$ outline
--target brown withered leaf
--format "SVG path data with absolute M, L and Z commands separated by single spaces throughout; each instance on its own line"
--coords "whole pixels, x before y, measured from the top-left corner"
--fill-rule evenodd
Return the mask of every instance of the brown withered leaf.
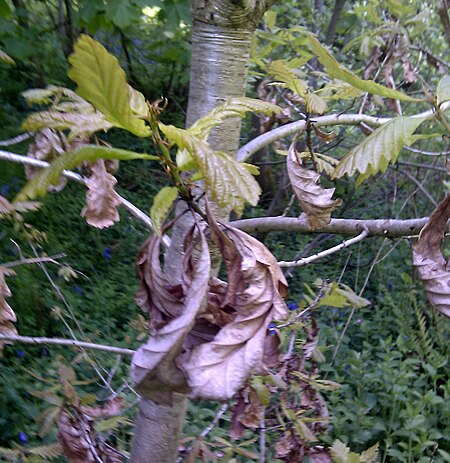
M 0 333 L 6 335 L 17 335 L 17 330 L 13 324 L 17 319 L 15 313 L 6 301 L 6 297 L 7 298 L 11 296 L 11 292 L 5 281 L 5 276 L 15 275 L 14 271 L 4 267 L 0 267 Z M 3 346 L 8 342 L 0 341 L 0 358 L 2 355 Z
M 200 251 L 196 250 L 192 239 L 193 230 L 187 240 L 183 265 L 183 280 L 181 288 L 176 288 L 175 294 L 171 292 L 172 287 L 168 283 L 162 272 L 159 261 L 160 237 L 154 236 L 147 244 L 148 250 L 144 252 L 146 265 L 139 270 L 144 281 L 144 289 L 148 290 L 147 301 L 143 306 L 150 311 L 151 319 L 159 312 L 158 323 L 152 322 L 151 335 L 147 342 L 139 348 L 133 357 L 131 375 L 134 381 L 138 382 L 138 389 L 151 393 L 158 394 L 163 384 L 166 390 L 174 390 L 186 393 L 187 387 L 183 373 L 178 369 L 175 362 L 183 348 L 183 344 L 187 335 L 194 325 L 198 313 L 202 311 L 206 303 L 206 298 L 211 265 L 208 246 L 203 233 L 199 231 Z M 198 254 L 197 259 L 193 263 L 193 253 Z M 166 307 L 165 301 L 170 302 Z M 162 396 L 157 400 L 163 400 Z
M 406 56 L 402 58 L 403 71 L 404 77 L 406 83 L 412 83 L 416 82 L 418 78 L 417 76 L 417 72 L 416 72 L 408 58 Z
M 4 197 L 0 195 L 0 215 L 6 215 L 10 213 L 14 210 L 13 205 Z
M 424 286 L 427 297 L 430 303 L 445 316 L 450 317 L 450 271 L 441 251 L 441 246 L 444 236 L 446 224 L 450 216 L 450 195 L 447 195 L 444 200 L 440 203 L 431 215 L 427 223 L 421 231 L 418 241 L 413 247 L 413 264 L 417 269 Z
M 333 461 L 328 450 L 325 448 L 320 446 L 316 446 L 309 449 L 308 449 L 307 453 L 311 462 L 312 463 L 332 463 Z
M 93 427 L 93 420 L 76 407 L 72 407 L 70 412 L 63 408 L 61 411 L 57 421 L 58 435 L 58 439 L 63 449 L 64 454 L 70 463 L 96 463 L 100 461 L 103 463 L 122 463 L 123 460 L 118 452 L 115 452 L 111 446 L 105 444 L 97 435 Z
M 229 280 L 235 282 L 239 276 L 242 280 L 244 285 L 222 283 L 223 292 L 213 294 L 219 300 L 219 308 L 235 316 L 230 321 L 219 329 L 212 340 L 195 346 L 181 355 L 177 363 L 187 377 L 190 390 L 190 397 L 217 400 L 228 400 L 243 387 L 250 374 L 254 372 L 265 373 L 264 357 L 265 339 L 269 334 L 268 327 L 273 318 L 282 319 L 287 317 L 287 308 L 282 297 L 286 292 L 287 284 L 274 256 L 259 241 L 239 230 L 222 225 L 213 229 L 213 237 L 223 233 L 227 236 L 216 240 L 223 256 L 241 255 L 239 259 L 226 260 Z M 234 288 L 232 293 L 228 291 L 228 287 Z M 208 305 L 206 313 L 210 310 Z
M 31 201 L 27 201 L 11 203 L 4 197 L 0 195 L 0 219 L 5 216 L 14 212 L 22 212 L 31 211 L 35 210 L 39 208 L 41 204 L 39 202 Z
M 27 156 L 33 159 L 42 160 L 50 162 L 65 152 L 64 141 L 64 135 L 56 132 L 49 128 L 44 128 L 35 133 L 33 142 L 29 146 Z M 25 167 L 25 173 L 27 180 L 30 180 L 38 174 L 43 169 L 27 165 Z M 49 185 L 48 191 L 55 192 L 61 191 L 65 187 L 67 180 L 65 177 L 61 176 L 57 185 Z
M 287 166 L 289 178 L 293 189 L 307 218 L 310 229 L 315 230 L 325 227 L 330 221 L 332 212 L 343 203 L 340 199 L 332 199 L 335 189 L 324 189 L 319 185 L 320 174 L 312 170 L 309 170 L 303 167 L 300 158 L 297 154 L 295 147 L 295 139 L 289 149 L 287 159 Z
M 87 223 L 98 228 L 103 228 L 111 226 L 120 220 L 120 217 L 117 208 L 120 203 L 118 194 L 114 191 L 114 187 L 117 182 L 114 176 L 107 172 L 104 160 L 99 160 L 90 165 L 91 174 L 87 181 L 88 190 L 86 194 L 86 205 L 82 210 L 81 215 L 86 218 Z
M 87 415 L 91 418 L 98 419 L 104 419 L 119 415 L 120 415 L 123 401 L 121 397 L 115 397 L 104 404 L 100 406 L 80 406 L 81 411 Z

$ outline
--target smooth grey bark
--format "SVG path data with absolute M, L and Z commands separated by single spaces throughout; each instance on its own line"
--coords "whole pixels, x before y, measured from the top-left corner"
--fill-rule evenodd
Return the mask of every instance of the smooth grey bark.
M 265 11 L 275 1 L 239 0 L 192 0 L 192 51 L 189 100 L 186 125 L 190 125 L 214 107 L 228 98 L 244 96 L 251 39 L 255 28 Z M 184 420 L 187 401 L 186 395 L 172 393 L 172 403 L 161 404 L 153 397 L 144 394 L 141 399 L 135 427 L 135 434 L 132 445 L 131 463 L 171 463 L 175 461 L 178 451 L 178 442 Z M 165 259 L 165 273 L 175 282 L 180 281 L 184 238 L 192 223 L 189 214 L 184 214 L 175 224 L 172 235 L 172 242 Z M 214 149 L 235 155 L 239 145 L 240 119 L 229 121 L 212 133 L 209 142 Z M 229 213 L 215 208 L 215 213 L 223 218 Z M 177 212 L 183 211 L 183 205 L 179 205 Z

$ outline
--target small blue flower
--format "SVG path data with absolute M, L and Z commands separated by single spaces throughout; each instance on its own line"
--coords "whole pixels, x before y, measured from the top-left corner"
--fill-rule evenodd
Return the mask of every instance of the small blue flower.
M 297 302 L 292 302 L 287 305 L 288 309 L 292 311 L 297 310 L 299 306 Z
M 7 184 L 5 184 L 0 187 L 0 195 L 4 196 L 5 197 L 9 192 L 11 188 L 11 186 Z
M 75 285 L 73 285 L 73 289 L 77 294 L 82 295 L 84 294 L 84 291 L 79 286 Z
M 106 248 L 104 248 L 103 253 L 102 252 L 104 258 L 108 261 L 111 260 L 112 256 L 112 249 L 108 247 Z
M 18 434 L 18 438 L 21 443 L 24 444 L 28 441 L 27 435 L 23 432 L 19 432 Z
M 350 367 L 351 366 L 347 365 L 344 367 L 344 370 L 347 374 L 350 370 Z
M 268 327 L 269 336 L 270 335 L 275 335 L 276 333 L 276 324 L 272 322 L 271 322 Z
M 25 353 L 23 350 L 18 350 L 16 354 L 19 359 L 22 359 L 24 357 Z

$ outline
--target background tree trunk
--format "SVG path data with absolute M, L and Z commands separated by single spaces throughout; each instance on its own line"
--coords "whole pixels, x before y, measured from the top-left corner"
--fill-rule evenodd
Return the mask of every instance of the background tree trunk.
M 266 10 L 275 0 L 255 2 L 248 1 L 224 0 L 209 2 L 202 0 L 192 0 L 192 54 L 189 99 L 186 124 L 188 126 L 218 104 L 229 98 L 244 96 L 252 35 L 256 26 Z M 143 395 L 139 408 L 132 448 L 131 463 L 173 463 L 177 457 L 179 436 L 184 421 L 187 398 L 180 394 L 173 394 L 171 404 L 159 404 L 151 397 Z M 176 281 L 180 281 L 181 261 L 184 237 L 192 222 L 188 214 L 184 214 L 173 229 L 171 246 L 166 256 L 166 273 Z M 240 120 L 230 120 L 212 132 L 209 140 L 213 148 L 234 156 L 239 145 Z M 216 214 L 224 218 L 229 211 L 216 210 Z M 181 203 L 179 208 L 185 207 Z

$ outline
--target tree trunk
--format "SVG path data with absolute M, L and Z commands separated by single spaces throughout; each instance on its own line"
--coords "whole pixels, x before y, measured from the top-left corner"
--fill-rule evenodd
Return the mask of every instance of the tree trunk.
M 213 2 L 202 0 L 192 0 L 192 53 L 189 98 L 186 125 L 190 125 L 197 119 L 228 98 L 244 96 L 251 40 L 255 28 L 266 10 L 275 0 L 254 2 L 249 0 L 217 0 Z M 139 408 L 132 448 L 131 463 L 171 463 L 176 460 L 179 437 L 184 420 L 187 398 L 179 394 L 173 394 L 172 404 L 160 404 L 143 395 Z M 184 237 L 192 222 L 188 214 L 184 214 L 177 222 L 172 233 L 172 244 L 166 256 L 166 273 L 176 281 L 180 281 L 181 260 L 183 252 Z M 209 141 L 214 149 L 223 151 L 234 156 L 239 145 L 240 120 L 230 120 L 212 132 Z M 216 210 L 216 214 L 225 218 L 229 211 Z

